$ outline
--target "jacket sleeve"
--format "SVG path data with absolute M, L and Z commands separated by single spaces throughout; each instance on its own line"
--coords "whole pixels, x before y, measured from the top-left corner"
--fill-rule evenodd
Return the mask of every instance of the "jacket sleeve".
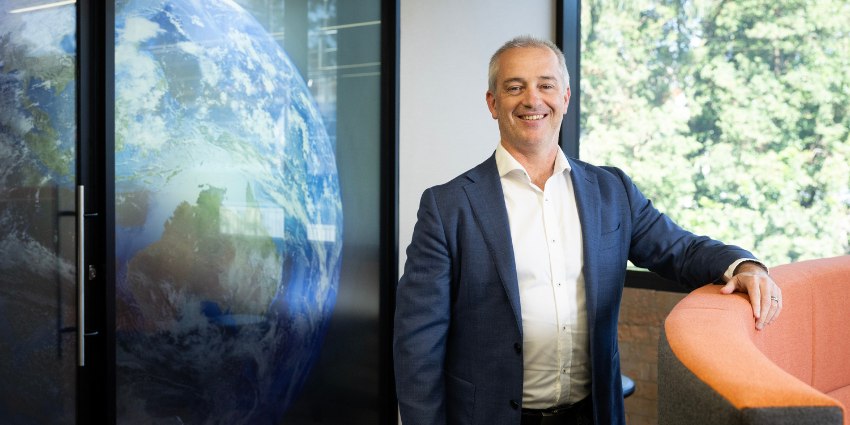
M 402 276 L 397 287 L 393 350 L 397 393 L 401 418 L 404 425 L 438 425 L 446 423 L 445 385 L 443 371 L 447 336 L 450 320 L 451 259 L 444 229 L 432 190 L 428 188 L 422 196 L 411 243 L 407 250 L 407 258 Z
M 636 266 L 646 268 L 667 279 L 675 281 L 681 285 L 694 288 L 713 282 L 722 282 L 723 275 L 727 268 L 738 259 L 756 259 L 751 253 L 737 246 L 727 245 L 706 236 L 698 236 L 681 228 L 667 216 L 658 211 L 633 183 L 627 175 L 617 168 L 613 169 L 622 180 L 628 197 L 632 223 L 632 229 L 629 259 Z

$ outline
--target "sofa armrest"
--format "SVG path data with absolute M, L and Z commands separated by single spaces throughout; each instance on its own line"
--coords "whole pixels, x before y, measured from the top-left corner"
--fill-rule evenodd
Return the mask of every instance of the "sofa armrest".
M 744 294 L 719 295 L 719 286 L 707 286 L 696 291 L 687 297 L 669 315 L 664 324 L 659 341 L 659 424 L 691 423 L 695 424 L 778 423 L 843 424 L 843 406 L 836 400 L 820 392 L 783 370 L 764 355 L 752 341 L 755 330 L 751 307 Z

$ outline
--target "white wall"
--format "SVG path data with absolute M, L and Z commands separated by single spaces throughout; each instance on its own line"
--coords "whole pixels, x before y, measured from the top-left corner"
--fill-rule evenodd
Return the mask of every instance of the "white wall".
M 499 139 L 497 123 L 491 117 L 484 98 L 487 88 L 487 69 L 490 56 L 505 42 L 518 35 L 529 34 L 555 41 L 555 0 L 525 0 L 521 1 L 495 0 L 401 0 L 400 11 L 400 108 L 399 257 L 401 274 L 406 258 L 406 249 L 411 239 L 420 197 L 423 191 L 429 187 L 446 182 L 487 159 L 495 149 Z

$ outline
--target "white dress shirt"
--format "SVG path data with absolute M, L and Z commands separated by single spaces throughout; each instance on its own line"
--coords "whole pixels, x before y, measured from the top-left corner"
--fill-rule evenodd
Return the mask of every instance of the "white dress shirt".
M 591 365 L 584 276 L 581 227 L 570 173 L 572 166 L 559 148 L 554 167 L 554 171 L 542 190 L 532 183 L 524 167 L 504 149 L 501 142 L 494 153 L 505 200 L 514 252 L 519 290 L 523 336 L 524 375 L 522 404 L 523 408 L 542 409 L 578 402 L 590 394 L 591 378 Z M 747 259 L 740 259 L 729 266 L 723 277 L 725 282 L 731 278 L 736 266 Z
M 532 183 L 524 167 L 509 154 L 500 143 L 496 150 L 495 157 L 504 195 L 509 221 L 518 278 L 523 336 L 524 377 L 522 406 L 526 408 L 541 409 L 578 401 L 590 394 L 591 372 L 585 289 L 582 268 L 583 264 L 581 228 L 570 174 L 571 166 L 559 148 L 553 173 L 542 190 Z

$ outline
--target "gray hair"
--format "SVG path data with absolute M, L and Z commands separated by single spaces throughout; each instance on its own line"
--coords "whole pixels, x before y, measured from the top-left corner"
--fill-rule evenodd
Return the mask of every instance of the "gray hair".
M 496 82 L 499 71 L 499 67 L 498 62 L 501 55 L 508 50 L 515 48 L 547 48 L 554 52 L 558 58 L 560 75 L 564 84 L 564 93 L 569 86 L 569 74 L 566 65 L 564 55 L 560 49 L 551 41 L 529 35 L 521 35 L 507 42 L 495 52 L 490 61 L 489 66 L 488 75 L 489 91 L 495 95 L 496 91 Z

